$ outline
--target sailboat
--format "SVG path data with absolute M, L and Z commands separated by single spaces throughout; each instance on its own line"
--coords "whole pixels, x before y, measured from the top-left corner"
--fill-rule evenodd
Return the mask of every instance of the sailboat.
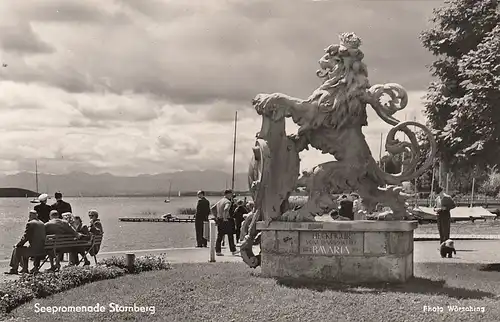
M 172 185 L 171 181 L 169 187 L 168 199 L 164 200 L 165 203 L 170 203 L 171 191 Z
M 36 192 L 39 196 L 39 192 L 38 177 L 38 173 L 37 162 L 35 159 L 35 171 L 36 187 Z M 38 197 L 31 200 L 30 203 L 39 203 Z

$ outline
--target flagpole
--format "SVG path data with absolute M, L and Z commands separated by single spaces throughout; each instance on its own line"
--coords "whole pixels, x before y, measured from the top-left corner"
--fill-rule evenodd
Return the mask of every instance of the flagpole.
M 237 129 L 237 110 L 235 113 L 234 133 L 233 151 L 232 170 L 232 177 L 231 188 L 234 192 L 235 173 L 235 159 L 236 147 Z
M 383 137 L 383 133 L 380 133 L 380 139 L 379 154 L 379 162 L 381 166 L 382 164 L 382 160 L 381 162 L 382 157 L 382 153 Z
M 401 172 L 404 172 L 404 166 L 405 156 L 405 152 L 403 151 L 402 155 Z M 403 131 L 403 142 L 406 142 L 406 135 Z M 405 123 L 407 120 L 407 114 L 405 114 Z
M 418 204 L 418 202 L 419 197 L 417 185 L 418 183 L 418 178 L 417 176 L 414 180 L 414 184 L 415 190 L 414 188 L 417 197 L 416 199 L 415 206 L 416 208 Z M 413 131 L 416 136 L 416 125 L 414 125 L 414 129 Z M 413 121 L 415 122 L 417 121 L 416 116 L 414 116 Z

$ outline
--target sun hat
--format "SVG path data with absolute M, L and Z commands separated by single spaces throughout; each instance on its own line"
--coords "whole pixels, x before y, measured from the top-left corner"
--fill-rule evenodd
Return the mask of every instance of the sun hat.
M 39 195 L 38 199 L 40 202 L 44 202 L 47 201 L 48 197 L 48 195 L 44 193 L 44 194 Z

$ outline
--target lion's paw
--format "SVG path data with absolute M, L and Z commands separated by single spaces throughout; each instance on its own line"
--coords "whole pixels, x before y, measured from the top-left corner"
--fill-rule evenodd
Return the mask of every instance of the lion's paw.
M 278 101 L 280 97 L 280 94 L 276 93 L 272 93 L 274 94 L 259 94 L 253 99 L 252 103 L 256 110 L 259 115 L 271 115 L 275 112 L 278 107 Z
M 310 222 L 315 221 L 315 218 L 313 214 L 303 212 L 300 208 L 299 210 L 293 210 L 285 212 L 280 218 L 280 221 L 293 222 Z

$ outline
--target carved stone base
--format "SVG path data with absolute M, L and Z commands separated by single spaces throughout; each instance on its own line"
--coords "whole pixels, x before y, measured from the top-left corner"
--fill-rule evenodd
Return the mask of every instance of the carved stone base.
M 404 282 L 413 276 L 413 232 L 418 226 L 417 222 L 392 221 L 388 222 L 368 221 L 345 221 L 341 222 L 321 222 L 309 223 L 273 222 L 268 226 L 259 221 L 257 228 L 262 231 L 261 253 L 262 257 L 262 275 L 267 277 L 291 279 L 300 279 L 335 282 L 352 283 Z

